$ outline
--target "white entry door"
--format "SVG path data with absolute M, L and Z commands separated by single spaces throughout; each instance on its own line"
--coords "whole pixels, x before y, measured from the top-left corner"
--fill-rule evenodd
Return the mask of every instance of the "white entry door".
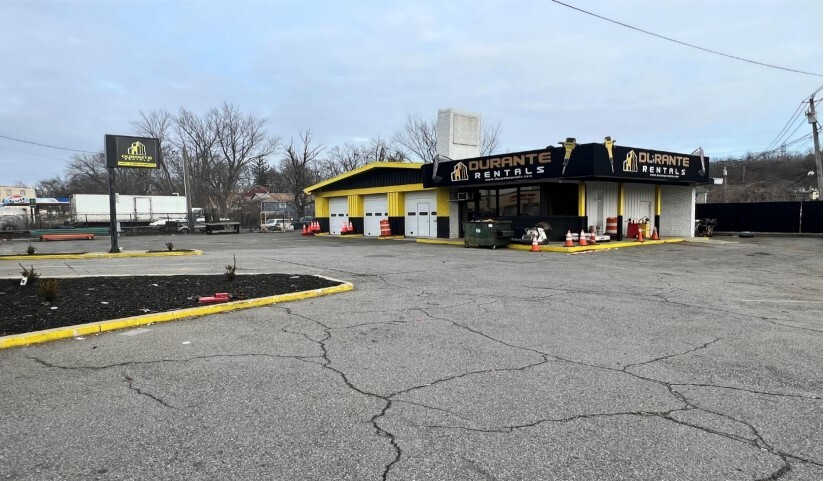
M 380 225 L 380 221 L 385 219 L 388 220 L 387 196 L 382 194 L 381 195 L 367 196 L 364 197 L 364 236 L 371 237 L 379 237 L 381 232 Z
M 346 197 L 329 198 L 330 224 L 330 234 L 335 235 L 339 235 L 344 222 L 348 220 L 348 198 Z
M 405 219 L 405 235 L 411 237 L 433 238 L 437 236 L 437 226 L 436 195 L 434 191 L 426 191 L 407 194 L 405 201 L 406 212 Z

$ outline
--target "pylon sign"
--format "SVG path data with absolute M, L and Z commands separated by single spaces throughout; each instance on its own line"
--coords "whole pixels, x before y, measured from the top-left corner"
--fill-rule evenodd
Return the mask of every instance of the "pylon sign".
M 108 168 L 122 167 L 131 168 L 157 168 L 161 161 L 160 154 L 159 139 L 155 138 L 137 137 L 114 135 L 105 135 L 105 145 L 107 165 Z

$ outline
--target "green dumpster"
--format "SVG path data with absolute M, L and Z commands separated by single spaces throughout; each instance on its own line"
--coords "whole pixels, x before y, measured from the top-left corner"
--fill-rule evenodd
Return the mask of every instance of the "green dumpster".
M 468 247 L 472 246 L 497 248 L 499 246 L 507 246 L 514 234 L 511 225 L 511 221 L 485 221 L 463 222 L 464 240 L 464 246 Z

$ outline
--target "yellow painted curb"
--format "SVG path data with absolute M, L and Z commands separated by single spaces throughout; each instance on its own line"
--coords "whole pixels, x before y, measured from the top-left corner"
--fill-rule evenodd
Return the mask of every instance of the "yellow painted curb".
M 453 245 L 460 246 L 464 246 L 464 240 L 446 239 L 417 238 L 416 243 L 433 244 Z
M 218 313 L 257 307 L 279 303 L 300 300 L 349 291 L 354 288 L 352 283 L 330 278 L 323 276 L 318 276 L 337 282 L 344 282 L 340 285 L 307 291 L 223 303 L 131 317 L 95 323 L 91 323 L 12 335 L 0 337 L 0 349 L 8 348 L 96 334 L 120 329 Z
M 204 253 L 200 250 L 193 250 L 189 251 L 160 251 L 156 252 L 138 251 L 126 251 L 118 253 L 93 253 L 71 254 L 54 254 L 32 255 L 20 255 L 0 256 L 0 260 L 23 260 L 30 261 L 44 259 L 44 260 L 53 259 L 86 259 L 109 258 L 152 257 L 184 256 L 193 255 L 201 255 Z
M 684 242 L 683 238 L 670 238 L 672 239 L 648 240 L 644 242 L 627 241 L 613 242 L 606 242 L 588 246 L 560 247 L 543 245 L 539 246 L 540 252 L 573 253 L 587 251 L 606 250 L 633 247 L 637 247 L 647 245 L 657 245 L 671 243 Z M 510 244 L 508 248 L 516 250 L 531 251 L 531 245 Z

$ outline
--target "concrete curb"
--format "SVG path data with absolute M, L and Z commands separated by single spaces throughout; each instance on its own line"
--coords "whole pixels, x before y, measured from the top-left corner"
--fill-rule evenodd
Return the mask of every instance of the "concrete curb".
M 324 288 L 266 297 L 236 301 L 199 307 L 190 308 L 100 322 L 44 330 L 0 337 L 0 350 L 20 346 L 43 343 L 58 340 L 90 335 L 132 327 L 177 320 L 181 319 L 262 306 L 291 301 L 301 300 L 353 290 L 354 284 L 322 276 L 316 276 L 337 282 L 342 282 L 341 285 Z
M 26 260 L 30 261 L 44 259 L 86 259 L 111 258 L 157 257 L 178 256 L 202 255 L 204 251 L 196 250 L 189 251 L 160 251 L 156 252 L 138 251 L 128 251 L 117 253 L 92 253 L 70 254 L 54 254 L 32 255 L 16 255 L 0 256 L 0 261 L 5 260 Z

